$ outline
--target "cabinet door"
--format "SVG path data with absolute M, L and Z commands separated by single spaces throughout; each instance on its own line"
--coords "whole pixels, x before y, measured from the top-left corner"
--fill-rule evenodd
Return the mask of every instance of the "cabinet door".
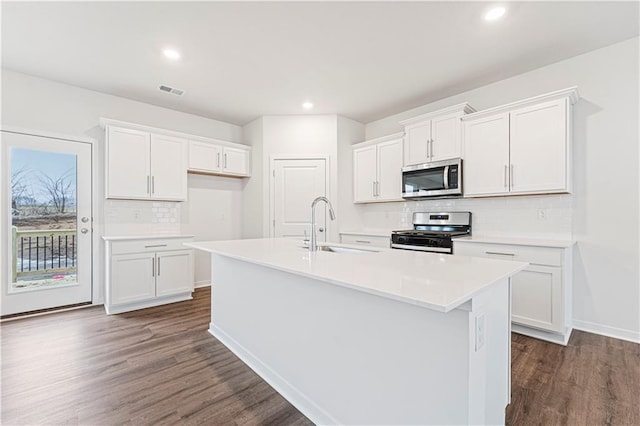
M 106 198 L 145 199 L 150 198 L 150 134 L 143 132 L 109 126 L 107 130 L 106 153 Z
M 377 174 L 378 178 L 377 182 L 377 198 L 379 201 L 402 200 L 402 140 L 398 140 L 381 143 L 377 145 Z
M 463 192 L 465 196 L 476 196 L 504 194 L 508 192 L 509 138 L 509 113 L 503 113 L 470 121 L 464 122 L 464 144 L 465 158 L 463 164 Z
M 152 178 L 151 193 L 152 199 L 167 200 L 186 200 L 187 190 L 186 140 L 162 135 L 151 135 L 151 174 Z
M 449 114 L 434 118 L 431 122 L 431 153 L 430 161 L 437 161 L 461 157 L 461 124 L 460 119 L 461 115 L 458 113 L 453 114 Z
M 188 169 L 193 170 L 207 172 L 219 172 L 221 169 L 221 147 L 217 145 L 206 143 L 193 141 L 189 141 L 189 150 Z
M 566 192 L 567 185 L 567 99 L 562 99 L 515 110 L 511 114 L 510 129 L 511 169 L 511 192 L 517 193 L 538 192 Z
M 249 175 L 249 150 L 238 149 L 229 147 L 223 147 L 223 171 L 226 173 L 241 175 Z
M 429 148 L 431 136 L 431 121 L 426 121 L 428 122 L 407 127 L 405 132 L 404 153 L 404 166 L 428 162 L 431 161 Z
M 111 281 L 108 283 L 109 289 L 110 304 L 115 305 L 151 299 L 156 296 L 155 289 L 155 257 L 154 253 L 136 253 L 138 254 L 114 255 L 111 259 Z
M 563 332 L 562 285 L 562 273 L 560 267 L 530 265 L 528 268 L 515 275 L 512 279 L 512 321 L 519 324 L 559 333 Z
M 191 292 L 193 288 L 192 250 L 175 250 L 177 251 L 158 252 L 156 255 L 156 294 L 158 297 L 180 293 Z
M 354 202 L 362 202 L 375 201 L 376 182 L 377 162 L 377 147 L 374 145 L 366 147 L 354 149 L 353 153 L 354 163 Z

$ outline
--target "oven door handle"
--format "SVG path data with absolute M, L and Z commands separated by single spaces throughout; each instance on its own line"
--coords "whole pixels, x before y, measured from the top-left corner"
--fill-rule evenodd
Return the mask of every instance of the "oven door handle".
M 444 169 L 444 175 L 443 179 L 444 183 L 444 189 L 449 189 L 449 165 L 446 165 Z
M 418 251 L 433 252 L 451 254 L 452 250 L 450 248 L 419 246 L 392 243 L 391 246 L 392 248 L 412 250 Z

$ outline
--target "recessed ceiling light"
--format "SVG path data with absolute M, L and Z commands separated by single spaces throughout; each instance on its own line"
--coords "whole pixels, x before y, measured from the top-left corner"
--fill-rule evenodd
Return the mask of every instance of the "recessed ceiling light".
M 176 60 L 180 59 L 181 54 L 177 51 L 172 49 L 165 49 L 164 51 L 163 49 L 163 54 L 168 58 L 172 60 Z
M 496 20 L 500 18 L 505 14 L 506 10 L 504 7 L 497 7 L 490 9 L 485 15 L 485 20 L 490 21 Z
M 309 109 L 313 108 L 313 103 L 312 103 L 308 101 L 306 103 L 305 101 L 302 105 L 303 108 L 308 110 Z

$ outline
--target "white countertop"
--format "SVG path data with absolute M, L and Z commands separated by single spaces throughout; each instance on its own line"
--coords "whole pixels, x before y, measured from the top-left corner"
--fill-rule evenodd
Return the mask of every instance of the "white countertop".
M 461 305 L 493 284 L 525 268 L 529 264 L 520 262 L 389 249 L 375 248 L 378 252 L 356 253 L 309 252 L 301 240 L 278 238 L 185 243 L 186 246 L 300 275 L 392 299 L 425 307 L 442 312 L 447 312 Z M 354 247 L 362 249 L 362 247 L 331 243 L 332 246 Z
M 114 236 L 102 236 L 102 239 L 106 241 L 132 240 L 157 239 L 163 239 L 186 238 L 194 238 L 194 235 L 186 234 L 178 234 L 160 235 L 156 234 L 154 235 L 136 235 Z
M 477 236 L 473 235 L 469 237 L 454 238 L 454 244 L 458 241 L 477 243 L 490 243 L 495 244 L 518 245 L 559 248 L 567 248 L 574 245 L 576 241 L 566 240 L 559 240 L 543 239 L 527 238 L 492 236 Z

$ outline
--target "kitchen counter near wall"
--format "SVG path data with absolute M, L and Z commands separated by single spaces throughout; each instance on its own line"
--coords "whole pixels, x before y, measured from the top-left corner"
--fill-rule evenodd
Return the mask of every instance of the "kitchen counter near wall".
M 463 241 L 477 243 L 499 244 L 506 245 L 518 245 L 531 246 L 555 248 L 567 248 L 572 247 L 576 242 L 572 240 L 558 240 L 534 238 L 521 238 L 515 235 L 509 237 L 485 235 L 472 235 L 474 236 L 457 238 L 455 241 Z
M 342 232 L 361 232 L 369 235 L 384 234 L 393 230 L 412 229 L 412 212 L 467 211 L 472 212 L 472 236 L 510 237 L 573 241 L 572 231 L 573 199 L 571 194 L 517 197 L 471 198 L 439 199 L 371 204 L 355 204 L 357 223 L 341 223 Z

